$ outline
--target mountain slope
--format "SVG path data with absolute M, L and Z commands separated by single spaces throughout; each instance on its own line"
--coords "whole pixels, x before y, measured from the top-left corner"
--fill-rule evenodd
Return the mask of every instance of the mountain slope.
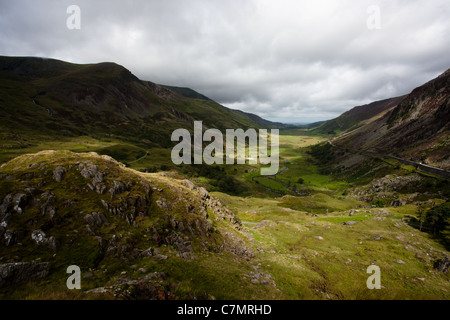
M 161 86 L 148 81 L 141 81 L 125 68 L 113 63 L 105 63 L 81 65 L 50 59 L 27 57 L 0 57 L 0 123 L 3 133 L 16 133 L 30 137 L 37 135 L 54 137 L 60 135 L 68 136 L 87 135 L 113 135 L 136 140 L 146 139 L 165 147 L 170 145 L 170 132 L 177 128 L 191 128 L 194 120 L 202 120 L 205 127 L 226 128 L 258 128 L 263 124 L 267 126 L 274 127 L 269 121 L 260 121 L 259 117 L 229 109 L 190 89 Z
M 359 150 L 367 150 L 382 154 L 387 154 L 409 159 L 416 162 L 423 162 L 444 168 L 450 168 L 450 143 L 449 139 L 450 131 L 450 69 L 438 77 L 415 89 L 400 102 L 397 106 L 374 121 L 337 137 L 334 142 L 341 146 Z
M 312 131 L 315 132 L 325 134 L 336 134 L 363 125 L 368 122 L 370 122 L 372 118 L 378 116 L 387 110 L 394 108 L 401 101 L 406 97 L 404 95 L 399 97 L 373 102 L 369 104 L 355 107 L 336 118 L 326 121 Z

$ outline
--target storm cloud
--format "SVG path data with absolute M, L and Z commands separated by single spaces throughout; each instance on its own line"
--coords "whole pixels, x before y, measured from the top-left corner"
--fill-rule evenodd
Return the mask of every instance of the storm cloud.
M 190 87 L 228 107 L 255 113 L 267 119 L 286 122 L 304 122 L 332 118 L 354 106 L 409 93 L 414 88 L 432 79 L 450 67 L 450 2 L 446 0 L 415 1 L 411 0 L 384 1 L 368 0 L 320 0 L 316 1 L 282 0 L 218 0 L 112 1 L 0 0 L 0 54 L 14 56 L 37 56 L 54 58 L 77 63 L 115 62 L 124 66 L 140 78 L 162 84 Z M 70 15 L 66 12 L 69 5 L 78 5 L 81 10 L 81 29 L 67 29 L 66 21 Z M 374 28 L 367 22 L 376 17 L 380 23 Z M 374 7 L 381 14 L 374 16 Z

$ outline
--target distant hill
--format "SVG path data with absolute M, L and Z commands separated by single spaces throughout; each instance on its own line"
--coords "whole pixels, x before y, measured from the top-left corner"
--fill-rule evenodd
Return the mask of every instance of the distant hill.
M 450 169 L 450 69 L 438 77 L 415 89 L 407 96 L 387 100 L 389 105 L 381 104 L 386 112 L 380 112 L 378 117 L 372 121 L 357 128 L 343 133 L 334 140 L 335 144 L 353 149 L 371 151 L 377 153 L 391 155 L 444 168 Z
M 158 85 L 152 82 L 140 80 L 124 67 L 110 62 L 94 64 L 74 64 L 52 59 L 29 57 L 10 57 L 0 56 L 0 135 L 7 136 L 20 135 L 23 139 L 41 137 L 75 136 L 84 135 L 111 136 L 138 141 L 145 139 L 156 145 L 166 147 L 171 145 L 170 134 L 176 128 L 192 128 L 193 120 L 202 120 L 204 126 L 221 129 L 232 128 L 273 128 L 279 125 L 262 119 L 255 115 L 226 108 L 192 89 Z
M 390 109 L 394 108 L 399 102 L 405 98 L 405 96 L 397 97 L 378 101 L 365 105 L 355 107 L 336 118 L 324 122 L 315 128 L 313 132 L 328 134 L 336 134 L 362 125 L 366 123 L 371 119 Z

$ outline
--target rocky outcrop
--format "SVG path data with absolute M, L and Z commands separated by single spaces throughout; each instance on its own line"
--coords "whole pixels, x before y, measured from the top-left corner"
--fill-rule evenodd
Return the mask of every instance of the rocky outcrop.
M 450 267 L 450 258 L 446 257 L 445 258 L 439 259 L 434 262 L 434 269 L 439 271 L 442 272 L 447 273 Z
M 191 242 L 188 237 L 184 237 L 178 233 L 173 231 L 169 234 L 169 235 L 165 237 L 165 242 L 170 245 L 173 245 L 178 251 L 178 252 L 177 256 L 181 257 L 185 259 L 191 260 L 195 259 L 194 250 L 192 247 Z
M 163 260 L 193 260 L 203 256 L 203 251 L 216 252 L 227 251 L 240 258 L 251 259 L 254 254 L 243 238 L 230 227 L 240 230 L 242 225 L 232 212 L 204 188 L 197 186 L 189 180 L 180 181 L 157 177 L 153 180 L 144 175 L 133 175 L 131 171 L 125 171 L 112 158 L 106 162 L 90 156 L 74 154 L 73 158 L 82 159 L 73 163 L 68 162 L 69 157 L 64 153 L 64 165 L 48 164 L 26 167 L 28 171 L 35 170 L 32 180 L 20 183 L 24 175 L 0 175 L 0 183 L 4 179 L 15 182 L 16 189 L 0 197 L 0 249 L 5 253 L 5 262 L 14 261 L 13 257 L 23 254 L 38 262 L 43 252 L 54 259 L 56 265 L 61 265 L 61 258 L 67 255 L 66 251 L 75 249 L 76 255 L 89 277 L 95 277 L 96 269 L 103 264 L 109 266 L 111 262 L 129 264 L 138 259 L 150 259 L 157 263 Z M 18 280 L 27 278 L 34 279 L 33 276 L 18 276 Z M 4 278 L 13 279 L 12 271 Z M 7 280 L 9 284 L 17 280 Z
M 92 227 L 101 227 L 104 225 L 108 225 L 108 221 L 106 217 L 103 213 L 99 212 L 92 212 L 91 214 L 87 214 L 84 218 L 87 223 Z
M 177 298 L 172 292 L 170 285 L 166 282 L 167 276 L 164 272 L 154 272 L 139 278 L 132 278 L 124 277 L 117 279 L 113 285 L 106 287 L 100 287 L 88 291 L 87 294 L 109 294 L 113 296 L 117 299 L 132 300 L 176 300 Z
M 61 182 L 65 175 L 67 171 L 63 166 L 58 166 L 54 169 L 53 173 L 53 177 L 56 182 Z
M 38 280 L 46 277 L 49 273 L 50 265 L 48 262 L 37 263 L 31 262 L 22 262 L 18 263 L 9 263 L 0 265 L 0 288 L 4 287 L 18 284 L 34 280 Z

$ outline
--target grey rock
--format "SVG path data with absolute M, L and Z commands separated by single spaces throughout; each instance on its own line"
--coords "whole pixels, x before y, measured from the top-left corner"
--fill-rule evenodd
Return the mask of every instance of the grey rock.
M 195 260 L 195 255 L 190 252 L 179 252 L 177 255 L 177 256 L 187 260 Z
M 89 162 L 84 165 L 85 164 L 80 164 L 80 166 L 82 169 L 80 173 L 84 178 L 94 178 L 98 171 L 98 167 L 94 164 L 91 162 Z
M 347 226 L 353 225 L 357 223 L 356 221 L 348 221 L 341 223 L 344 225 L 349 225 Z
M 103 182 L 104 181 L 104 177 L 103 173 L 99 172 L 96 172 L 93 178 L 92 183 L 95 187 L 98 184 Z
M 48 215 L 52 218 L 54 217 L 56 213 L 56 207 L 55 209 L 54 205 L 56 202 L 56 198 L 52 192 L 48 191 L 45 192 L 41 194 L 41 198 L 45 199 L 45 200 L 40 207 L 41 213 L 44 217 L 45 214 L 50 214 Z
M 103 184 L 97 184 L 95 187 L 95 191 L 99 194 L 104 194 L 106 191 L 107 187 Z
M 439 259 L 435 261 L 433 266 L 434 268 L 435 269 L 442 272 L 447 273 L 449 269 L 450 265 L 450 258 L 446 257 L 445 258 Z
M 15 194 L 12 200 L 12 205 L 15 207 L 22 207 L 26 206 L 29 200 L 29 195 L 22 193 L 19 193 Z
M 57 249 L 57 242 L 55 237 L 54 236 L 50 236 L 49 240 L 48 238 L 47 246 L 54 251 L 58 250 Z
M 403 206 L 404 204 L 404 202 L 403 201 L 399 199 L 394 199 L 396 200 L 392 200 L 390 204 L 391 207 L 396 207 Z
M 349 213 L 349 216 L 353 216 L 355 211 L 353 208 Z
M 424 282 L 425 280 L 425 278 L 415 278 L 418 280 Z
M 45 233 L 40 229 L 36 229 L 38 230 L 34 230 L 31 235 L 32 240 L 38 245 L 42 245 L 47 244 L 48 240 Z
M 4 236 L 6 243 L 7 246 L 11 246 L 15 244 L 16 242 L 16 232 L 12 230 L 6 230 L 4 234 Z
M 63 166 L 59 166 L 55 168 L 53 172 L 53 177 L 56 182 L 61 182 L 63 179 L 67 171 Z
M 9 194 L 5 196 L 0 206 L 0 218 L 8 212 L 13 206 L 12 198 L 12 194 Z
M 406 263 L 402 260 L 399 259 L 395 261 L 396 263 L 400 264 L 404 264 Z
M 43 279 L 47 276 L 51 265 L 47 262 L 38 263 L 28 262 L 21 262 L 19 263 L 9 263 L 0 265 L 0 288 L 26 282 L 33 280 Z
M 121 181 L 113 181 L 113 185 L 109 190 L 110 195 L 111 193 L 111 201 L 116 194 L 120 194 L 124 192 L 127 188 L 125 184 Z
M 201 187 L 198 190 L 200 195 L 202 199 L 202 200 L 206 200 L 210 198 L 209 193 L 205 188 Z
M 87 214 L 84 218 L 87 223 L 91 226 L 101 227 L 102 226 L 106 224 L 107 226 L 108 222 L 108 221 L 106 217 L 103 213 L 99 212 L 92 212 L 91 214 Z
M 159 254 L 159 250 L 156 248 L 149 248 L 145 250 L 140 253 L 140 256 L 143 257 L 151 257 L 155 256 Z
M 104 200 L 102 199 L 100 200 L 105 209 L 105 210 L 109 210 L 109 204 Z
M 181 184 L 185 186 L 191 190 L 195 190 L 196 189 L 196 185 L 192 182 L 190 180 L 184 179 L 186 180 L 181 181 Z
M 157 200 L 156 203 L 161 209 L 170 210 L 171 208 L 171 207 L 168 203 L 164 201 L 165 199 L 163 200 Z

